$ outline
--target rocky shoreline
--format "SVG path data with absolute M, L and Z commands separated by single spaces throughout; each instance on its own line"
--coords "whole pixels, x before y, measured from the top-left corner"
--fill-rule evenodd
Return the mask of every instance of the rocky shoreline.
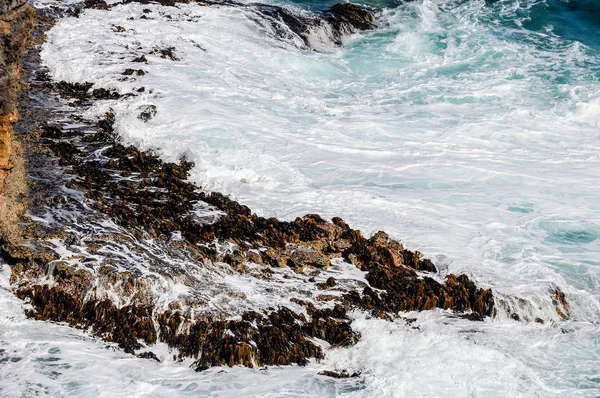
M 247 207 L 217 192 L 206 192 L 187 179 L 193 164 L 184 159 L 177 163 L 164 162 L 157 154 L 122 143 L 114 129 L 115 115 L 110 112 L 93 121 L 81 116 L 97 99 L 125 100 L 139 93 L 117 93 L 90 83 L 53 82 L 39 62 L 39 48 L 33 47 L 27 54 L 25 66 L 29 75 L 21 103 L 22 121 L 15 127 L 28 161 L 28 214 L 22 219 L 19 239 L 2 238 L 2 256 L 12 269 L 11 281 L 16 295 L 30 305 L 26 315 L 39 320 L 61 322 L 86 330 L 132 354 L 152 359 L 159 359 L 150 351 L 156 342 L 166 343 L 178 359 L 194 358 L 194 369 L 203 370 L 213 366 L 251 366 L 302 364 L 324 357 L 325 351 L 354 344 L 362 337 L 352 329 L 352 311 L 364 311 L 377 318 L 414 322 L 401 316 L 404 311 L 424 311 L 438 308 L 477 322 L 493 316 L 498 309 L 491 290 L 479 287 L 465 275 L 440 277 L 434 264 L 417 252 L 408 250 L 381 231 L 367 238 L 338 217 L 329 222 L 314 214 L 288 221 L 257 216 Z M 247 294 L 224 283 L 229 277 L 264 285 L 275 301 L 257 306 Z M 346 5 L 343 12 L 334 8 L 324 17 L 348 20 L 347 12 L 365 23 L 354 28 L 367 29 L 375 22 L 371 13 L 364 14 Z M 568 317 L 568 304 L 560 289 L 553 290 L 557 312 L 563 318 Z M 37 38 L 52 24 L 48 18 L 39 17 Z M 141 120 L 151 120 L 155 111 L 150 105 L 139 114 Z M 86 7 L 109 9 L 102 1 L 87 2 Z M 349 269 L 361 277 L 347 278 L 339 269 Z M 213 299 L 216 295 L 226 304 L 214 305 Z M 186 293 L 172 293 L 183 286 Z

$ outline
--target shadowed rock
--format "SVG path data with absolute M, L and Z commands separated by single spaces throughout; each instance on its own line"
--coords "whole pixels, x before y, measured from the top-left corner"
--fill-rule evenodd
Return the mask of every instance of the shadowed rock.
M 307 48 L 315 48 L 315 43 L 324 37 L 336 45 L 342 45 L 344 36 L 375 28 L 375 15 L 371 12 L 351 3 L 339 3 L 324 12 L 311 14 L 307 13 L 302 13 L 294 9 L 271 5 L 258 4 L 247 6 L 261 18 L 256 21 L 260 24 L 268 23 L 272 31 L 279 37 L 285 40 L 292 40 L 296 37 L 300 39 Z

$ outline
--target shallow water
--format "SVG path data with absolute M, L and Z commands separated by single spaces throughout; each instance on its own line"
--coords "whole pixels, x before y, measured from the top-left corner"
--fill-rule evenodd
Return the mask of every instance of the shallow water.
M 288 219 L 308 213 L 340 216 L 367 234 L 381 229 L 434 260 L 444 274 L 464 272 L 508 302 L 523 318 L 534 319 L 538 314 L 557 321 L 544 324 L 516 322 L 501 316 L 482 324 L 449 318 L 441 311 L 417 315 L 421 329 L 356 316 L 355 326 L 364 339 L 353 348 L 330 351 L 323 364 L 264 371 L 227 368 L 224 377 L 217 370 L 199 375 L 174 364 L 161 365 L 134 359 L 111 360 L 127 356 L 98 348 L 101 343 L 79 340 L 70 329 L 51 329 L 69 344 L 80 343 L 95 353 L 94 372 L 110 379 L 109 386 L 117 395 L 122 385 L 147 386 L 149 390 L 122 390 L 133 394 L 163 396 L 170 391 L 160 383 L 162 372 L 170 371 L 180 393 L 188 381 L 211 386 L 208 391 L 193 390 L 189 395 L 210 396 L 518 396 L 571 396 L 592 397 L 600 395 L 600 154 L 600 11 L 595 1 L 524 0 L 470 1 L 421 0 L 407 3 L 375 2 L 366 4 L 379 11 L 379 28 L 347 38 L 343 48 L 335 48 L 320 31 L 312 37 L 318 52 L 301 49 L 295 41 L 283 42 L 240 9 L 181 5 L 177 10 L 131 3 L 108 13 L 88 9 L 79 19 L 64 19 L 50 32 L 42 55 L 55 80 L 90 81 L 125 92 L 143 85 L 148 93 L 126 102 L 105 101 L 90 112 L 99 114 L 110 107 L 117 113 L 117 127 L 126 139 L 145 148 L 156 148 L 169 160 L 185 156 L 196 162 L 193 179 L 207 189 L 228 193 L 260 214 Z M 41 375 L 43 387 L 66 394 L 93 396 L 105 383 L 86 373 L 66 373 L 55 378 Z M 120 82 L 116 79 L 136 55 L 169 45 L 175 47 L 179 62 L 150 57 L 145 76 Z M 548 296 L 549 287 L 560 285 L 573 307 L 571 321 L 559 322 Z M 24 325 L 15 350 L 42 349 L 35 334 L 43 325 L 19 319 Z M 322 368 L 363 372 L 357 381 L 333 381 L 315 375 Z M 136 116 L 149 103 L 157 105 L 158 115 L 146 124 Z M 293 7 L 323 9 L 330 2 L 285 3 Z M 153 20 L 138 20 L 143 8 L 151 8 Z M 79 377 L 94 388 L 68 387 Z M 27 378 L 13 375 L 20 389 L 28 385 Z M 65 354 L 65 363 L 78 362 L 78 353 Z M 111 25 L 125 26 L 126 32 L 114 33 Z M 0 372 L 18 365 L 0 363 Z

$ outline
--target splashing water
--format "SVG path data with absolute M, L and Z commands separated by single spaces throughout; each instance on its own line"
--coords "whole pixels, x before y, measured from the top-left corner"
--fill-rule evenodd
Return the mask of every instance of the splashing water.
M 517 322 L 502 314 L 481 324 L 450 318 L 441 311 L 413 315 L 420 329 L 355 314 L 354 326 L 364 337 L 355 347 L 329 351 L 324 362 L 304 368 L 253 370 L 235 368 L 196 374 L 173 362 L 154 364 L 101 348 L 101 344 L 71 330 L 24 320 L 15 299 L 2 296 L 10 309 L 0 325 L 0 392 L 16 385 L 20 390 L 84 396 L 107 394 L 226 396 L 596 396 L 600 394 L 600 183 L 600 53 L 598 7 L 594 1 L 525 0 L 425 0 L 406 3 L 367 3 L 379 11 L 379 28 L 347 38 L 343 48 L 333 46 L 322 31 L 311 32 L 321 52 L 303 50 L 293 41 L 283 41 L 242 8 L 184 5 L 166 10 L 156 5 L 124 4 L 107 13 L 89 9 L 78 18 L 66 18 L 50 31 L 42 55 L 55 80 L 88 81 L 125 92 L 144 85 L 147 93 L 125 102 L 105 101 L 89 112 L 98 114 L 111 107 L 117 114 L 117 128 L 126 139 L 145 148 L 156 148 L 171 161 L 184 155 L 196 162 L 193 178 L 206 189 L 228 193 L 260 214 L 290 219 L 308 212 L 340 217 L 367 233 L 382 229 L 433 259 L 443 272 L 468 273 L 526 320 L 541 314 L 557 322 Z M 175 47 L 180 62 L 152 58 L 144 67 L 149 73 L 137 80 L 117 81 L 132 58 L 155 47 Z M 561 286 L 572 306 L 571 320 L 559 322 L 547 290 L 554 285 Z M 329 380 L 316 374 L 321 369 L 345 369 L 362 375 L 349 381 Z M 58 363 L 69 367 L 54 374 L 41 358 L 51 357 L 52 341 L 58 339 Z M 157 105 L 157 116 L 145 124 L 136 117 L 148 102 Z M 324 8 L 328 3 L 286 2 L 289 7 Z M 138 20 L 143 8 L 151 8 L 153 20 Z M 126 32 L 114 33 L 111 25 L 125 26 Z M 83 362 L 88 370 L 71 371 Z M 10 362 L 27 354 L 29 359 Z

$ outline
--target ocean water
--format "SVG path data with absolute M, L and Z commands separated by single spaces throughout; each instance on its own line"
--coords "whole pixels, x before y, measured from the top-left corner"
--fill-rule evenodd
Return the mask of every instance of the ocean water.
M 119 5 L 109 12 L 88 9 L 78 18 L 65 18 L 50 31 L 41 55 L 55 80 L 88 81 L 126 93 L 144 85 L 146 93 L 126 101 L 102 101 L 89 111 L 91 117 L 112 109 L 117 115 L 116 127 L 127 142 L 156 150 L 169 161 L 185 156 L 196 163 L 192 178 L 206 189 L 227 193 L 262 215 L 291 219 L 307 213 L 341 217 L 367 234 L 382 230 L 435 261 L 442 273 L 466 273 L 480 285 L 492 288 L 498 300 L 526 321 L 516 322 L 503 313 L 480 324 L 452 318 L 442 311 L 416 314 L 419 331 L 400 323 L 369 319 L 356 312 L 354 326 L 364 337 L 355 347 L 327 351 L 326 360 L 304 367 L 215 369 L 199 374 L 169 360 L 168 351 L 159 348 L 164 363 L 134 359 L 70 328 L 25 320 L 19 302 L 10 295 L 5 265 L 0 306 L 0 395 L 136 396 L 387 397 L 600 397 L 600 2 L 589 0 L 418 0 L 410 2 L 384 1 L 360 2 L 378 13 L 378 28 L 348 37 L 339 49 L 329 41 L 326 28 L 310 32 L 314 51 L 304 47 L 299 39 L 282 40 L 249 9 L 184 5 L 173 8 L 137 4 Z M 562 322 L 553 310 L 549 290 L 560 285 L 571 305 L 571 319 Z M 271 1 L 302 13 L 323 9 L 334 2 L 312 1 Z M 133 58 L 167 46 L 176 48 L 177 62 L 149 55 L 149 64 L 131 64 Z M 359 378 L 339 381 L 316 375 L 323 368 L 362 373 Z M 157 105 L 157 116 L 145 124 L 136 117 L 147 104 Z M 142 67 L 146 76 L 123 79 L 123 69 Z M 153 19 L 139 20 L 145 7 Z M 544 325 L 531 321 L 538 316 L 548 320 Z M 115 32 L 114 26 L 124 26 L 125 32 Z

